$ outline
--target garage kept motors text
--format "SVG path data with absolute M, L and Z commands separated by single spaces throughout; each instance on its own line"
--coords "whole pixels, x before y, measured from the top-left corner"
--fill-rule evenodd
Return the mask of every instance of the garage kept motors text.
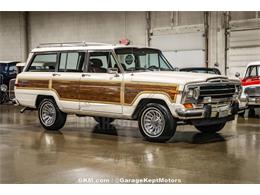
M 89 184 L 94 183 L 98 183 L 102 184 L 103 183 L 107 183 L 126 184 L 178 184 L 182 183 L 182 181 L 181 179 L 171 178 L 148 178 L 144 177 L 146 178 L 79 178 L 78 181 L 80 183 L 85 183 Z
M 175 184 L 182 183 L 181 179 L 169 178 L 120 178 L 118 181 L 118 183 L 124 183 L 143 184 L 147 183 L 148 184 L 157 184 L 155 183 L 160 184 L 158 183 L 167 184 L 172 184 L 177 183 Z

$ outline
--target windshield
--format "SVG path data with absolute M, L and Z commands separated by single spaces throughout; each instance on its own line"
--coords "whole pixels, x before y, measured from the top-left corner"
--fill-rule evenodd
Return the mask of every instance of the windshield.
M 145 48 L 121 48 L 114 50 L 117 55 L 118 59 L 125 71 L 129 72 L 138 71 L 173 71 L 172 67 L 160 51 L 155 49 Z
M 246 78 L 256 77 L 260 76 L 260 65 L 252 65 L 254 66 L 250 66 L 247 70 L 245 77 Z
M 6 73 L 7 71 L 8 66 L 5 64 L 1 64 L 0 62 L 0 74 Z
M 179 71 L 189 72 L 200 73 L 212 74 L 216 74 L 220 75 L 220 72 L 218 70 L 214 69 L 184 69 Z

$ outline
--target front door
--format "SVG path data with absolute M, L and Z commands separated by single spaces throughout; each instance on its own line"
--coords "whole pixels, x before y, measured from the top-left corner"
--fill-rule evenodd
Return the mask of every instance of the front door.
M 118 114 L 122 113 L 122 86 L 123 74 L 121 74 L 119 70 L 119 74 L 114 73 L 110 73 L 108 71 L 118 67 L 114 57 L 113 56 L 111 51 L 97 51 L 93 52 L 88 52 L 88 63 L 86 71 L 82 74 L 80 82 L 80 110 L 84 112 L 93 112 L 111 113 Z

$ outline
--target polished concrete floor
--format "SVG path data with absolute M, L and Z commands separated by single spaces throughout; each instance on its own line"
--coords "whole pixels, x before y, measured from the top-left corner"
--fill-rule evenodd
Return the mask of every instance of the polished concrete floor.
M 69 116 L 67 123 L 60 132 L 47 132 L 42 129 L 38 121 L 36 112 L 27 111 L 23 114 L 18 113 L 20 108 L 9 105 L 0 105 L 0 183 L 111 183 L 130 182 L 134 178 L 138 179 L 145 178 L 154 179 L 159 178 L 170 179 L 171 183 L 260 183 L 260 118 L 239 118 L 235 121 L 228 123 L 223 131 L 214 135 L 204 135 L 195 130 L 192 126 L 180 126 L 173 139 L 167 143 L 150 143 L 143 140 L 138 130 L 136 122 L 117 120 L 109 128 L 100 128 L 91 117 L 80 118 Z

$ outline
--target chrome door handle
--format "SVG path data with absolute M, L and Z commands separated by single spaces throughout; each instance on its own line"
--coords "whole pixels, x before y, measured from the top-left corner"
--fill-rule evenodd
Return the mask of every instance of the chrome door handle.
M 92 75 L 88 74 L 82 74 L 82 77 L 90 77 Z
M 56 76 L 61 76 L 61 75 L 57 73 L 54 73 L 51 75 Z

